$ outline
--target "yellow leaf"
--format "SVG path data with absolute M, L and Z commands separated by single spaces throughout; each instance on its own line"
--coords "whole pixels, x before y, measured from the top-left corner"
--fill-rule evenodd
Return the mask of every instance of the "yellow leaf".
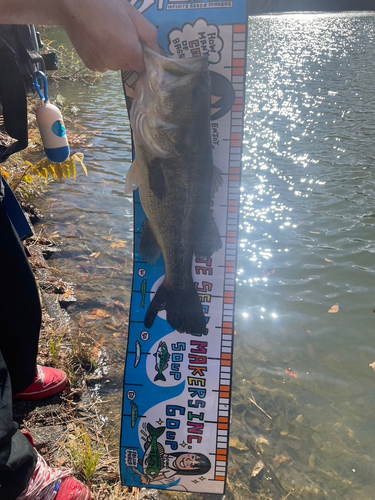
M 69 179 L 70 177 L 70 164 L 69 160 L 61 164 L 62 172 L 64 178 Z
M 100 309 L 93 309 L 91 314 L 96 316 L 100 318 L 106 318 L 110 317 L 110 314 L 106 313 L 104 310 Z
M 111 330 L 116 331 L 118 330 L 114 327 L 110 325 L 105 324 L 104 327 Z
M 335 313 L 339 312 L 339 305 L 337 304 L 333 306 L 328 310 L 328 313 Z
M 63 174 L 62 167 L 61 163 L 56 163 L 55 166 L 55 170 L 58 178 L 60 181 L 63 177 Z
M 229 445 L 231 448 L 235 448 L 241 451 L 247 451 L 248 449 L 249 448 L 236 437 L 233 437 L 231 438 L 230 439 Z
M 79 162 L 81 165 L 86 175 L 87 177 L 88 175 L 87 169 L 83 162 L 84 157 L 83 153 L 76 153 L 71 157 L 74 162 Z
M 261 444 L 265 444 L 269 445 L 269 441 L 266 439 L 262 437 L 259 437 L 257 441 L 257 442 Z
M 10 173 L 5 171 L 1 169 L 0 168 L 0 173 L 6 181 L 10 176 Z
M 41 171 L 38 169 L 34 168 L 33 167 L 32 172 L 38 176 L 39 177 L 43 176 L 42 175 Z
M 48 170 L 46 168 L 42 168 L 41 171 L 40 170 L 42 176 L 46 179 L 48 179 Z
M 73 160 L 75 161 L 82 162 L 84 158 L 84 154 L 82 153 L 76 152 L 78 153 L 75 153 L 72 157 Z
M 30 185 L 32 184 L 33 180 L 33 179 L 29 174 L 24 177 L 24 181 Z
M 121 302 L 117 300 L 114 304 L 118 307 L 120 307 L 120 308 L 125 310 L 126 309 L 125 305 Z
M 53 177 L 57 179 L 57 176 L 55 168 L 52 164 L 48 164 L 47 168 L 49 172 L 53 175 Z
M 125 248 L 126 246 L 126 245 L 125 241 L 118 241 L 111 244 L 112 249 L 113 248 Z
M 76 165 L 74 161 L 73 161 L 71 165 L 71 169 L 70 169 L 72 177 L 76 180 Z

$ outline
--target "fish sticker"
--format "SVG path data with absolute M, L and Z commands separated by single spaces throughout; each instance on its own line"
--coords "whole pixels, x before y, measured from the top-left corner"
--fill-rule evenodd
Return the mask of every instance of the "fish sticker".
M 135 344 L 136 351 L 135 354 L 135 358 L 134 367 L 135 369 L 138 365 L 140 361 L 142 353 L 142 350 L 141 343 L 137 340 Z
M 149 434 L 147 442 L 145 443 L 145 447 L 146 451 L 143 458 L 143 469 L 147 476 L 152 478 L 156 478 L 163 466 L 163 462 L 164 450 L 163 446 L 157 441 L 160 437 L 165 431 L 165 427 L 154 428 L 149 422 L 147 425 L 147 430 Z
M 211 468 L 211 463 L 209 458 L 202 453 L 188 451 L 172 452 L 165 450 L 163 445 L 157 441 L 165 433 L 166 426 L 154 428 L 150 423 L 147 423 L 148 436 L 142 429 L 141 433 L 146 437 L 144 447 L 145 452 L 142 461 L 137 462 L 141 466 L 142 472 L 136 467 L 132 465 L 132 471 L 140 476 L 142 485 L 155 485 L 156 486 L 178 484 L 182 476 L 187 475 L 197 475 L 202 482 L 205 478 L 202 476 L 207 473 Z
M 140 306 L 140 307 L 145 308 L 146 291 L 147 287 L 147 279 L 143 279 L 141 286 L 141 294 L 142 300 Z
M 165 382 L 166 380 L 165 376 L 164 376 L 163 372 L 168 366 L 168 362 L 170 358 L 170 354 L 169 354 L 167 345 L 165 342 L 161 341 L 158 346 L 156 353 L 154 353 L 156 360 L 155 369 L 157 373 L 154 379 L 154 381 L 160 380 Z
M 134 428 L 136 424 L 138 417 L 139 414 L 137 405 L 133 402 L 135 401 L 130 401 L 131 409 L 131 427 Z
M 139 256 L 146 262 L 152 265 L 163 255 L 165 266 L 165 277 L 155 294 L 146 313 L 144 323 L 147 329 L 151 328 L 160 310 L 166 309 L 166 318 L 171 327 L 179 332 L 200 335 L 206 335 L 206 321 L 201 302 L 192 278 L 192 257 L 207 259 L 222 247 L 222 240 L 212 213 L 211 204 L 215 193 L 223 183 L 220 170 L 213 165 L 211 130 L 211 86 L 217 90 L 221 85 L 219 77 L 214 77 L 211 82 L 207 56 L 182 59 L 173 59 L 157 53 L 145 46 L 144 51 L 145 71 L 138 81 L 130 116 L 135 148 L 135 160 L 127 175 L 126 186 L 127 195 L 139 187 L 140 200 L 148 221 L 139 240 Z M 226 103 L 221 102 L 220 109 Z

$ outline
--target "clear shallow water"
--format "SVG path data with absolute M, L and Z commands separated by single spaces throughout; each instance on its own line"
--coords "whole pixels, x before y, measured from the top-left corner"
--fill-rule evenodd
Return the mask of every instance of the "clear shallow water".
M 375 372 L 368 364 L 375 362 L 375 263 L 375 233 L 374 160 L 375 156 L 374 39 L 374 13 L 321 14 L 317 13 L 252 17 L 249 21 L 247 92 L 242 187 L 242 211 L 238 261 L 237 312 L 232 416 L 228 498 L 283 498 L 294 488 L 289 498 L 308 499 L 373 500 L 375 488 Z M 104 307 L 115 317 L 113 302 L 118 300 L 127 304 L 131 275 L 132 204 L 123 194 L 125 174 L 131 163 L 130 135 L 119 76 L 107 75 L 95 89 L 61 83 L 59 91 L 80 107 L 79 122 L 90 131 L 96 131 L 85 154 L 90 177 L 79 176 L 79 182 L 52 184 L 45 211 L 54 215 L 48 226 L 64 238 L 64 250 L 54 261 L 77 286 L 78 303 L 69 309 L 79 319 L 95 307 Z M 98 339 L 105 338 L 109 361 L 107 380 L 98 391 L 108 403 L 110 421 L 119 422 L 125 339 L 116 337 L 101 322 L 93 327 Z M 248 448 L 251 441 L 284 486 L 285 492 L 276 487 L 269 471 L 259 480 L 250 480 L 250 474 L 258 458 Z M 125 242 L 125 246 L 110 247 L 114 242 Z M 327 311 L 338 303 L 338 313 Z M 254 399 L 263 412 L 249 400 Z M 100 251 L 100 257 L 88 257 Z

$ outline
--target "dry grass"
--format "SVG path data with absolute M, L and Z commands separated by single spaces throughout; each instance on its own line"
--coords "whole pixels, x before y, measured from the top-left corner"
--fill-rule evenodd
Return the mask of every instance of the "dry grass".
M 56 467 L 71 468 L 75 477 L 89 486 L 95 500 L 115 500 L 156 499 L 155 492 L 146 493 L 135 488 L 121 487 L 118 456 L 113 456 L 108 444 L 110 440 L 110 431 L 106 425 L 101 408 L 101 404 L 89 390 L 86 385 L 86 379 L 95 368 L 100 369 L 100 363 L 94 359 L 98 350 L 96 341 L 77 327 L 70 329 L 59 327 L 44 311 L 38 362 L 45 365 L 53 365 L 68 372 L 70 384 L 63 394 L 57 407 L 42 416 L 37 412 L 23 422 L 26 428 L 44 427 L 44 429 L 63 428 L 59 438 L 43 455 L 51 466 Z

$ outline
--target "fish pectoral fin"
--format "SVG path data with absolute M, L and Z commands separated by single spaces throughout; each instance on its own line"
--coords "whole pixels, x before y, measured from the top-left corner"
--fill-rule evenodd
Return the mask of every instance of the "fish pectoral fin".
M 223 184 L 223 182 L 222 173 L 220 169 L 214 165 L 213 168 L 213 178 L 212 182 L 211 199 L 213 199 L 215 194 L 218 190 Z
M 164 174 L 161 166 L 162 162 L 161 158 L 155 157 L 150 163 L 148 167 L 149 181 L 150 188 L 158 199 L 161 200 L 163 199 L 166 193 L 166 184 Z
M 135 159 L 128 172 L 126 177 L 125 194 L 129 195 L 133 193 L 132 192 L 138 188 L 141 182 L 141 173 L 139 165 Z
M 206 259 L 212 256 L 213 253 L 219 250 L 222 246 L 222 242 L 217 225 L 213 217 L 212 210 L 210 210 L 208 215 L 205 221 L 200 225 L 198 234 L 196 236 L 196 240 L 194 252 L 197 259 Z
M 140 238 L 138 250 L 141 258 L 148 263 L 152 265 L 156 263 L 161 253 L 161 249 L 159 244 L 157 241 L 149 222 L 145 226 L 142 234 Z

